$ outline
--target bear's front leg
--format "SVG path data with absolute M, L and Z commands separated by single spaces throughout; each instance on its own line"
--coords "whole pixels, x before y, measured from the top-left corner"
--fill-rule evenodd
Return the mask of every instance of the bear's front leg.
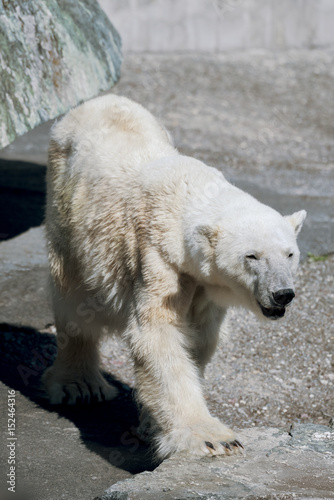
M 157 456 L 162 459 L 174 454 L 186 454 L 198 456 L 230 454 L 237 453 L 242 447 L 241 443 L 236 439 L 234 432 L 210 415 L 203 396 L 198 370 L 187 350 L 187 332 L 177 328 L 167 323 L 161 322 L 161 318 L 156 322 L 147 322 L 139 324 L 137 319 L 129 339 L 136 367 L 138 398 L 144 409 L 144 413 L 152 418 L 156 432 Z

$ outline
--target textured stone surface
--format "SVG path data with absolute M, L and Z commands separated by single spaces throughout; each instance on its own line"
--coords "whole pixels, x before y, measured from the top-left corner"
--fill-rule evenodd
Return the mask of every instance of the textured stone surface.
M 1 271 L 0 290 L 0 302 L 1 316 L 0 323 L 5 322 L 24 325 L 41 329 L 54 321 L 51 306 L 51 300 L 48 291 L 48 267 L 44 233 L 44 228 L 32 228 L 21 236 L 2 242 L 0 246 L 0 267 Z
M 39 124 L 63 113 L 79 102 L 97 95 L 100 91 L 110 89 L 119 77 L 121 58 L 120 48 L 121 42 L 118 34 L 95 0 L 36 0 L 23 2 L 19 0 L 4 0 L 0 5 L 0 147 L 4 147 L 15 139 L 16 135 L 21 135 Z
M 190 499 L 217 500 L 240 498 L 252 500 L 259 499 L 276 499 L 287 500 L 297 498 L 329 499 L 334 497 L 334 431 L 328 427 L 313 425 L 298 425 L 288 433 L 274 428 L 248 429 L 240 432 L 240 436 L 247 444 L 247 455 L 240 457 L 228 457 L 210 458 L 194 461 L 173 458 L 162 463 L 155 471 L 142 473 L 133 478 L 114 484 L 98 500 L 153 500 Z

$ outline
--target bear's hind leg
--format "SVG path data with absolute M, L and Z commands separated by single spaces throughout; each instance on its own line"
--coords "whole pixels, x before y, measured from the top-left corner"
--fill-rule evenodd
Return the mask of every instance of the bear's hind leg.
M 83 320 L 75 322 L 58 316 L 56 311 L 57 344 L 58 350 L 56 359 L 53 365 L 47 369 L 43 376 L 43 384 L 46 391 L 52 404 L 59 404 L 63 403 L 72 404 L 79 402 L 101 401 L 113 399 L 117 394 L 117 389 L 106 382 L 100 370 L 99 365 L 99 341 L 101 334 L 101 326 L 94 323 L 86 324 Z

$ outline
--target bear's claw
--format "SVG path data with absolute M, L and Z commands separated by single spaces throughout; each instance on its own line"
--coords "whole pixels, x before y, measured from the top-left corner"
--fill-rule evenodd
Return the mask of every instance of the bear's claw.
M 228 442 L 222 441 L 221 444 L 226 448 L 231 451 L 232 451 L 232 448 Z
M 205 441 L 205 443 L 210 452 L 210 453 L 214 455 L 211 450 L 216 451 L 216 449 L 215 448 L 211 442 Z
M 241 442 L 237 440 L 234 440 L 230 442 L 222 441 L 220 443 L 225 449 L 226 447 L 227 452 L 232 452 L 233 454 L 233 447 L 239 449 L 244 449 L 244 447 Z M 209 441 L 205 441 L 205 444 L 211 454 L 212 455 L 216 455 L 216 453 L 213 453 L 217 451 L 213 444 Z M 226 453 L 229 454 L 231 453 Z
M 244 447 L 240 441 L 236 440 L 233 441 L 229 443 L 233 446 L 235 446 L 239 448 L 244 449 Z
M 207 447 L 212 449 L 215 450 L 215 449 L 212 443 L 207 441 L 205 441 L 205 443 Z

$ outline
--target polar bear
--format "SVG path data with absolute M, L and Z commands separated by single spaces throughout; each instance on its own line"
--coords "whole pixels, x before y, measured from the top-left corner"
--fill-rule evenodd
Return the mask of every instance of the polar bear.
M 56 328 L 60 339 L 55 364 L 44 374 L 44 383 L 51 402 L 56 403 L 111 399 L 118 393 L 103 377 L 99 369 L 98 343 L 105 331 L 119 334 L 130 346 L 136 370 L 138 400 L 144 415 L 153 422 L 154 438 L 158 457 L 162 459 L 176 453 L 201 456 L 238 453 L 242 446 L 233 431 L 209 413 L 203 394 L 201 380 L 206 365 L 214 353 L 228 308 L 238 306 L 252 310 L 257 316 L 273 319 L 281 318 L 294 296 L 293 276 L 298 266 L 299 254 L 296 239 L 306 215 L 304 210 L 285 217 L 229 183 L 220 172 L 195 159 L 179 154 L 166 131 L 149 112 L 140 105 L 124 97 L 108 95 L 87 102 L 72 110 L 54 126 L 50 137 L 46 226 Z

